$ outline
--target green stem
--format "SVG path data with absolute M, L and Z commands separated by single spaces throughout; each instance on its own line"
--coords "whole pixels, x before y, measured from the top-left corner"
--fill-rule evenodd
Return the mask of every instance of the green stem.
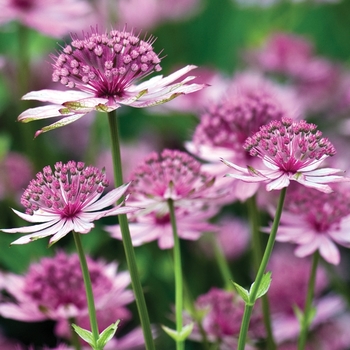
M 285 197 L 286 193 L 286 188 L 283 188 L 281 191 L 279 200 L 276 211 L 275 216 L 269 237 L 262 260 L 260 264 L 254 284 L 252 286 L 251 291 L 249 297 L 249 302 L 245 308 L 239 336 L 238 345 L 237 350 L 244 350 L 251 314 L 256 301 L 256 299 L 265 270 L 272 252 L 281 216 Z
M 80 234 L 73 231 L 73 235 L 75 243 L 78 253 L 83 276 L 86 294 L 90 321 L 91 329 L 94 341 L 95 345 L 99 338 L 99 333 L 97 321 L 94 301 L 91 281 L 89 272 L 85 255 L 83 249 L 80 237 Z
M 141 284 L 137 267 L 135 254 L 131 239 L 127 217 L 123 214 L 118 216 L 122 236 L 122 240 L 132 284 L 139 315 L 144 337 L 146 349 L 151 350 L 155 349 L 150 323 L 144 295 Z M 116 112 L 112 110 L 108 115 L 112 145 L 112 151 L 115 187 L 118 187 L 123 184 L 122 166 L 119 139 L 118 125 Z
M 223 280 L 224 281 L 226 290 L 232 290 L 234 285 L 230 282 L 233 280 L 232 274 L 231 272 L 226 258 L 219 243 L 216 238 L 212 234 L 212 243 L 214 248 L 214 252 L 217 263 Z
M 174 250 L 173 248 L 174 256 L 174 262 L 175 284 L 175 300 L 176 330 L 179 335 L 182 330 L 183 324 L 182 320 L 183 304 L 183 283 L 182 268 L 181 257 L 180 242 L 177 231 L 176 219 L 175 215 L 174 204 L 172 199 L 168 199 L 168 204 L 171 223 L 173 233 L 174 245 Z M 184 345 L 183 341 L 176 340 L 176 349 L 180 350 L 184 349 Z
M 263 250 L 261 237 L 260 226 L 260 214 L 256 202 L 256 197 L 254 196 L 247 200 L 249 220 L 251 225 L 252 239 L 253 240 L 252 244 L 253 258 L 256 272 L 258 271 L 261 260 L 263 256 Z M 269 301 L 266 293 L 262 298 L 262 305 L 263 319 L 267 335 L 267 340 L 266 338 L 267 345 L 268 350 L 275 350 L 277 349 L 273 334 L 271 322 L 270 310 Z
M 307 295 L 305 304 L 304 313 L 300 323 L 301 323 L 301 329 L 298 342 L 298 350 L 304 350 L 305 348 L 308 332 L 308 330 L 313 318 L 312 316 L 312 304 L 314 293 L 317 269 L 319 258 L 319 253 L 317 250 L 313 255 L 312 265 L 311 270 L 308 286 Z

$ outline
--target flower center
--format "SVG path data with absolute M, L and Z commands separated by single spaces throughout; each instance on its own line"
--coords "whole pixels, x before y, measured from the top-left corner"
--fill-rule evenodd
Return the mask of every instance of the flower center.
M 32 180 L 23 194 L 21 200 L 22 205 L 26 208 L 26 214 L 33 215 L 35 211 L 39 210 L 58 215 L 62 218 L 72 218 L 76 216 L 86 204 L 93 200 L 98 195 L 100 195 L 108 184 L 105 174 L 98 169 L 91 166 L 85 167 L 85 163 L 70 161 L 66 164 L 59 162 L 55 164 L 54 171 L 48 166 L 43 169 L 43 171 L 37 174 L 36 179 Z
M 127 88 L 131 86 L 135 80 L 138 80 L 148 75 L 154 71 L 160 71 L 160 59 L 153 49 L 152 45 L 156 39 L 152 37 L 145 41 L 140 39 L 131 32 L 113 30 L 108 33 L 102 34 L 98 34 L 96 30 L 92 30 L 91 35 L 87 35 L 82 40 L 74 35 L 71 45 L 67 45 L 59 56 L 55 58 L 54 69 L 52 77 L 54 82 L 60 82 L 70 88 L 77 88 L 83 91 L 91 93 L 96 97 L 102 97 L 110 99 L 110 101 L 117 101 L 121 98 L 127 95 Z
M 335 155 L 335 148 L 326 138 L 322 138 L 322 133 L 316 129 L 316 125 L 307 123 L 306 121 L 293 122 L 291 118 L 282 118 L 281 121 L 273 121 L 268 124 L 261 127 L 259 131 L 245 141 L 244 148 L 249 151 L 251 156 L 257 156 L 267 162 L 272 164 L 287 173 L 295 174 L 301 169 L 325 157 Z
M 18 9 L 24 10 L 28 10 L 34 7 L 35 0 L 12 0 L 11 2 L 13 7 L 17 8 Z

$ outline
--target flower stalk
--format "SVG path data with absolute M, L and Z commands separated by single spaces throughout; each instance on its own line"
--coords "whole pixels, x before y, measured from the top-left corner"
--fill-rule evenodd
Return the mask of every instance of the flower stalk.
M 242 322 L 238 341 L 238 345 L 237 350 L 244 350 L 248 331 L 250 319 L 255 303 L 259 293 L 261 283 L 263 279 L 266 268 L 273 249 L 278 228 L 281 216 L 286 193 L 286 187 L 281 190 L 279 200 L 274 219 L 270 234 L 257 274 L 254 284 L 253 284 L 249 293 L 249 299 L 246 303 Z
M 126 215 L 119 215 L 118 218 L 122 235 L 122 240 L 126 257 L 128 268 L 131 278 L 132 285 L 134 293 L 142 328 L 146 347 L 147 350 L 154 350 L 155 348 L 151 330 L 148 312 L 138 272 L 135 254 L 131 239 L 128 222 Z M 108 117 L 111 137 L 114 177 L 115 185 L 122 184 L 123 180 L 121 156 L 120 148 L 118 124 L 116 111 L 108 112 Z

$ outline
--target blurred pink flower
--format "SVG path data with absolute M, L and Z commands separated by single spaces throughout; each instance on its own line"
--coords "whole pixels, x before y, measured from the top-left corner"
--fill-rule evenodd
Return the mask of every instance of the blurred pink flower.
M 131 177 L 131 184 L 128 191 L 131 194 L 129 199 L 132 204 L 142 208 L 138 214 L 143 215 L 153 212 L 161 217 L 168 212 L 168 199 L 173 200 L 175 207 L 181 207 L 191 209 L 199 208 L 210 199 L 218 197 L 220 194 L 216 192 L 214 187 L 215 177 L 201 170 L 202 164 L 187 153 L 176 150 L 165 149 L 159 155 L 155 152 L 151 153 L 143 162 L 136 167 Z
M 223 163 L 235 171 L 226 175 L 247 182 L 267 182 L 266 191 L 278 190 L 288 186 L 291 180 L 296 181 L 305 186 L 313 188 L 323 192 L 328 193 L 332 191 L 331 187 L 325 183 L 347 181 L 349 180 L 341 175 L 337 175 L 340 171 L 339 169 L 327 168 L 318 169 L 319 166 L 326 158 L 335 154 L 335 149 L 328 139 L 321 137 L 322 133 L 318 131 L 316 125 L 308 123 L 304 120 L 296 122 L 289 118 L 282 118 L 282 121 L 273 121 L 268 124 L 261 127 L 259 131 L 245 141 L 244 147 L 251 155 L 261 158 L 264 164 L 268 169 L 259 170 L 249 166 L 245 168 L 230 162 L 222 159 Z
M 93 166 L 86 166 L 81 162 L 70 161 L 66 164 L 56 163 L 53 172 L 50 166 L 45 167 L 30 183 L 20 199 L 26 210 L 25 214 L 13 209 L 16 214 L 26 221 L 40 223 L 36 225 L 10 229 L 0 229 L 7 233 L 32 233 L 16 240 L 11 244 L 25 244 L 51 235 L 50 244 L 53 244 L 72 231 L 84 234 L 88 233 L 94 226 L 94 221 L 106 216 L 112 216 L 132 212 L 138 209 L 119 205 L 107 210 L 102 210 L 115 204 L 124 194 L 128 188 L 129 184 L 125 184 L 111 191 L 100 199 L 104 189 L 108 184 L 105 174 Z
M 200 318 L 201 325 L 209 342 L 220 344 L 219 350 L 229 349 L 228 345 L 236 345 L 240 329 L 244 308 L 244 301 L 233 291 L 227 291 L 214 287 L 205 294 L 200 295 L 195 302 L 195 312 Z M 256 340 L 264 336 L 264 327 L 262 321 L 262 315 L 258 305 L 254 309 L 252 315 L 248 333 L 250 340 L 247 344 L 247 348 L 251 349 L 250 345 L 252 341 Z M 202 341 L 202 335 L 198 327 L 196 322 L 192 319 L 195 323 L 194 329 L 189 338 L 196 341 Z M 185 315 L 187 321 L 191 321 L 191 316 Z
M 4 158 L 0 160 L 0 199 L 7 197 L 14 197 L 17 201 L 17 198 L 22 192 L 25 185 L 29 182 L 33 175 L 33 167 L 29 160 L 23 155 L 19 153 L 15 152 L 8 152 Z
M 69 331 L 69 318 L 75 318 L 78 322 L 88 317 L 88 312 L 85 289 L 78 254 L 69 255 L 59 251 L 54 257 L 46 257 L 31 265 L 26 275 L 22 276 L 9 273 L 3 275 L 4 281 L 3 289 L 11 296 L 8 300 L 3 299 L 0 304 L 0 313 L 2 317 L 27 322 L 33 322 L 51 319 L 58 322 L 58 333 L 64 323 Z M 134 300 L 132 291 L 126 289 L 130 282 L 130 275 L 126 272 L 117 272 L 117 263 L 111 263 L 107 264 L 101 261 L 95 261 L 87 257 L 88 268 L 90 273 L 98 319 L 100 328 L 119 319 L 129 320 L 131 316 L 130 312 L 125 306 Z M 110 316 L 114 318 L 110 320 L 106 320 Z
M 0 0 L 0 25 L 14 20 L 19 22 L 25 26 L 31 27 L 39 32 L 49 36 L 57 37 L 61 37 L 69 33 L 74 30 L 78 30 L 82 29 L 86 22 L 92 19 L 92 9 L 87 1 L 79 0 Z
M 129 225 L 132 242 L 135 247 L 158 239 L 158 245 L 160 249 L 171 249 L 174 245 L 172 228 L 169 213 L 161 214 L 153 212 L 146 215 L 134 215 L 129 218 Z M 180 208 L 175 208 L 175 214 L 177 222 L 177 233 L 179 238 L 189 240 L 196 240 L 201 236 L 203 232 L 215 232 L 219 228 L 215 225 L 208 223 L 208 219 L 212 217 L 217 213 L 217 209 L 209 208 L 204 207 L 202 208 L 196 207 L 195 210 Z M 112 237 L 121 240 L 122 238 L 121 230 L 119 225 L 115 225 L 105 227 L 105 230 L 110 233 Z
M 238 181 L 234 182 L 228 190 L 227 179 L 223 178 L 227 171 L 227 167 L 219 162 L 220 157 L 239 164 L 249 164 L 254 167 L 262 162 L 250 156 L 242 147 L 247 137 L 258 131 L 259 127 L 273 120 L 279 120 L 283 117 L 290 117 L 296 120 L 301 112 L 293 92 L 278 85 L 256 73 L 248 71 L 235 76 L 224 98 L 220 102 L 208 105 L 207 110 L 200 116 L 200 122 L 195 131 L 191 142 L 186 143 L 187 150 L 198 157 L 208 162 L 203 168 L 217 177 L 216 186 L 224 188 L 230 193 L 226 199 L 228 203 L 238 199 L 244 201 L 257 191 L 259 185 L 250 183 L 244 184 Z
M 58 82 L 73 90 L 63 91 L 46 89 L 46 90 L 33 91 L 23 96 L 23 100 L 38 100 L 52 104 L 26 110 L 17 119 L 22 122 L 58 117 L 62 117 L 60 120 L 36 132 L 36 136 L 42 133 L 74 122 L 89 112 L 96 110 L 106 112 L 115 110 L 123 105 L 127 105 L 138 108 L 148 107 L 164 103 L 181 95 L 194 92 L 203 88 L 204 84 L 186 84 L 195 78 L 188 76 L 179 82 L 173 83 L 196 67 L 190 65 L 183 68 L 165 78 L 160 75 L 152 78 L 138 85 L 133 84 L 155 71 L 157 72 L 161 70 L 159 57 L 154 51 L 152 46 L 155 40 L 152 36 L 145 41 L 140 39 L 132 32 L 112 30 L 108 33 L 100 34 L 92 28 L 90 33 L 85 33 L 84 39 L 79 39 L 76 35 L 72 37 L 72 43 L 63 48 L 62 53 L 55 57 L 53 81 Z
M 346 247 L 350 248 L 350 239 L 349 235 L 350 225 L 350 193 L 349 188 L 342 187 L 338 189 L 336 187 L 332 193 L 321 193 L 316 190 L 308 188 L 299 188 L 293 191 L 289 192 L 282 215 L 277 235 L 276 240 L 283 242 L 289 242 L 297 244 L 295 254 L 299 257 L 304 257 L 313 253 L 318 250 L 320 254 L 327 262 L 337 265 L 340 261 L 340 253 L 334 242 Z

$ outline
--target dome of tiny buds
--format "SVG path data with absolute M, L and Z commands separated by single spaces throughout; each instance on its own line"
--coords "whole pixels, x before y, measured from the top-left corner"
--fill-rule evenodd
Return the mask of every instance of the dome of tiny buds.
M 201 116 L 201 120 L 194 133 L 193 140 L 196 145 L 202 144 L 219 147 L 229 148 L 239 153 L 242 152 L 242 144 L 249 136 L 258 131 L 260 126 L 268 123 L 273 120 L 279 120 L 287 114 L 279 103 L 275 99 L 262 91 L 256 91 L 249 94 L 238 94 L 231 98 L 212 106 Z
M 85 309 L 87 305 L 84 283 L 78 255 L 76 254 L 69 256 L 62 252 L 57 254 L 54 258 L 42 258 L 39 263 L 31 265 L 30 269 L 25 277 L 24 290 L 25 295 L 31 299 L 34 303 L 38 303 L 44 312 L 47 310 L 57 310 L 62 307 L 73 305 L 80 309 Z M 100 298 L 113 287 L 112 282 L 104 273 L 105 266 L 87 257 L 88 267 L 95 298 Z
M 134 172 L 131 177 L 132 181 L 129 191 L 137 196 L 142 195 L 146 197 L 159 197 L 166 200 L 171 199 L 175 200 L 198 195 L 198 191 L 208 187 L 213 183 L 213 179 L 212 175 L 205 173 L 201 170 L 201 164 L 190 155 L 181 151 L 165 149 L 160 156 L 155 152 L 150 154 L 145 160 Z
M 124 90 L 134 82 L 148 75 L 154 71 L 161 71 L 159 56 L 153 50 L 152 45 L 156 38 L 151 37 L 145 41 L 140 38 L 132 32 L 113 30 L 108 33 L 100 34 L 96 30 L 92 29 L 90 34 L 86 34 L 84 39 L 79 39 L 76 35 L 72 37 L 72 43 L 63 48 L 62 53 L 55 57 L 54 69 L 52 77 L 54 82 L 60 82 L 64 85 L 70 88 L 77 88 L 83 91 L 91 93 L 96 97 L 107 98 L 116 101 L 125 95 Z
M 298 171 L 301 167 L 305 167 L 310 164 L 327 156 L 332 156 L 336 153 L 334 147 L 327 138 L 322 138 L 322 133 L 317 130 L 317 125 L 308 123 L 304 120 L 296 122 L 288 118 L 283 118 L 282 121 L 273 121 L 268 124 L 261 127 L 259 131 L 245 141 L 244 148 L 249 151 L 251 156 L 257 156 L 272 164 L 276 165 L 281 170 L 292 173 Z
M 289 212 L 303 217 L 314 231 L 322 233 L 330 230 L 339 229 L 341 220 L 350 215 L 350 193 L 347 191 L 341 191 L 334 189 L 334 192 L 330 193 L 320 193 L 319 191 L 312 189 L 298 188 L 289 192 L 285 205 L 285 210 Z
M 56 162 L 53 172 L 50 166 L 46 166 L 43 170 L 36 175 L 36 179 L 32 180 L 23 194 L 21 200 L 22 205 L 26 208 L 26 214 L 33 215 L 35 211 L 42 209 L 49 213 L 58 214 L 63 218 L 70 218 L 75 216 L 91 202 L 95 200 L 96 196 L 100 196 L 108 184 L 105 174 L 98 169 L 92 166 L 85 167 L 85 163 L 79 162 L 69 161 L 66 165 L 61 162 Z

